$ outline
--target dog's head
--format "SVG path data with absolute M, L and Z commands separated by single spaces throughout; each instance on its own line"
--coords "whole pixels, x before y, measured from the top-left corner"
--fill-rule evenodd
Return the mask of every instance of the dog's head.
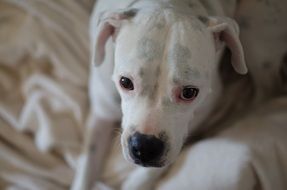
M 208 98 L 212 98 L 212 89 L 217 87 L 212 85 L 214 74 L 217 70 L 217 64 L 219 52 L 225 43 L 231 49 L 233 66 L 238 73 L 247 73 L 243 57 L 242 48 L 238 38 L 238 27 L 233 20 L 221 17 L 198 17 L 176 12 L 172 9 L 154 10 L 140 10 L 132 9 L 103 14 L 100 19 L 94 44 L 94 60 L 97 65 L 103 62 L 105 54 L 105 44 L 110 37 L 114 40 L 115 48 L 115 64 L 113 76 L 114 81 L 122 100 L 121 104 L 123 114 L 122 123 L 123 133 L 121 139 L 124 154 L 127 159 L 143 166 L 160 167 L 173 162 L 179 153 L 195 118 L 194 113 L 204 105 Z

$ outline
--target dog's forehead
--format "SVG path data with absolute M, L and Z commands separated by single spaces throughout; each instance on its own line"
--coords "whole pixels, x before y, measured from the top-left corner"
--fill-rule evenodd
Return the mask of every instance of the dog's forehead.
M 198 84 L 204 82 L 208 78 L 209 72 L 212 66 L 214 55 L 212 54 L 213 50 L 213 42 L 209 34 L 206 30 L 195 29 L 189 30 L 182 30 L 178 30 L 173 30 L 170 36 L 170 43 L 168 48 L 167 61 L 169 70 L 173 79 L 173 82 L 178 83 L 187 83 L 191 82 Z M 179 25 L 178 28 L 182 28 Z
M 207 31 L 203 29 L 203 25 L 200 25 L 200 21 L 188 21 L 179 19 L 173 23 L 168 23 L 165 19 L 151 19 L 147 24 L 130 24 L 122 30 L 118 42 L 118 46 L 116 54 L 117 57 L 116 62 L 118 69 L 127 72 L 138 73 L 140 77 L 148 76 L 150 78 L 159 77 L 158 72 L 152 72 L 165 69 L 169 74 L 173 81 L 184 81 L 199 80 L 208 74 L 207 73 L 209 60 L 208 52 L 210 52 L 211 41 L 205 38 L 209 38 Z
M 150 69 L 155 68 L 158 63 L 159 65 L 163 56 L 165 43 L 168 30 L 163 20 L 155 21 L 152 20 L 145 24 L 136 24 L 132 23 L 122 28 L 119 35 L 117 40 L 116 57 L 116 66 L 122 70 L 133 72 L 137 70 Z

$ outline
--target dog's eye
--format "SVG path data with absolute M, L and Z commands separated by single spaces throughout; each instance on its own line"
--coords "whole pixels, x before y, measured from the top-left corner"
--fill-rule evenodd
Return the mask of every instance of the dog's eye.
M 186 101 L 190 101 L 197 97 L 198 93 L 199 93 L 199 89 L 194 87 L 188 86 L 186 87 L 184 87 L 181 92 L 180 97 L 180 99 Z
M 134 88 L 133 82 L 128 78 L 126 77 L 121 77 L 119 82 L 120 82 L 121 87 L 127 90 L 133 90 Z

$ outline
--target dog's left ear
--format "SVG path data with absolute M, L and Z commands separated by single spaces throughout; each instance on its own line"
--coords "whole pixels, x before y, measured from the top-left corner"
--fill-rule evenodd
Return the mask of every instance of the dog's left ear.
M 92 59 L 93 63 L 97 66 L 101 64 L 104 60 L 105 56 L 105 47 L 107 40 L 111 37 L 115 40 L 116 37 L 119 30 L 123 23 L 129 19 L 129 18 L 134 17 L 137 11 L 136 9 L 131 9 L 127 10 L 118 10 L 110 12 L 109 11 L 105 12 L 104 12 L 100 15 L 98 20 L 97 23 L 96 31 L 94 39 L 92 39 Z
M 226 17 L 209 17 L 207 21 L 208 28 L 213 34 L 215 40 L 215 44 L 217 48 L 220 44 L 220 43 L 225 42 L 226 46 L 231 50 L 232 56 L 231 61 L 232 65 L 236 72 L 240 74 L 246 74 L 248 70 L 245 62 L 243 48 L 240 41 L 239 36 L 239 29 L 238 25 L 233 19 Z

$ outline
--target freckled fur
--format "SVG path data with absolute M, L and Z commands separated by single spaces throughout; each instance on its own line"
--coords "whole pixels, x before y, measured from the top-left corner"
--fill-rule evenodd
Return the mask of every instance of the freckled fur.
M 138 57 L 147 61 L 150 62 L 159 57 L 160 52 L 159 51 L 160 49 L 159 44 L 158 44 L 151 39 L 144 37 L 143 38 L 139 40 L 137 48 Z
M 151 93 L 149 95 L 149 99 L 152 100 L 154 100 L 158 90 L 159 86 L 158 82 L 156 82 L 156 83 L 152 89 L 149 93 Z
M 134 17 L 136 14 L 138 10 L 136 9 L 130 9 L 132 10 L 125 11 L 123 14 L 128 17 L 131 18 L 129 17 Z
M 144 68 L 140 68 L 139 75 L 142 79 L 145 75 Z
M 151 86 L 147 85 L 142 85 L 142 91 L 140 92 L 140 96 L 144 97 L 148 95 L 150 91 L 150 88 L 149 87 Z
M 164 97 L 162 100 L 162 105 L 165 106 L 169 106 L 171 103 L 170 99 L 168 97 Z
M 171 51 L 170 57 L 171 61 L 170 60 L 171 65 L 173 63 L 177 65 L 178 66 L 186 64 L 191 56 L 191 54 L 190 50 L 186 47 L 180 44 L 175 44 Z

